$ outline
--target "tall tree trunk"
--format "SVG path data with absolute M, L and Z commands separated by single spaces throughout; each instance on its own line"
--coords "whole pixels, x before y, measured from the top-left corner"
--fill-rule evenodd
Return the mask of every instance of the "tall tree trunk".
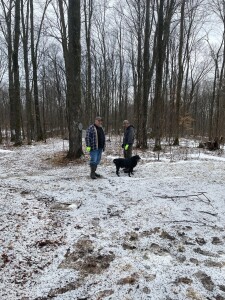
M 11 141 L 15 141 L 15 105 L 14 100 L 15 102 L 14 91 L 14 85 L 13 66 L 12 59 L 13 53 L 12 32 L 12 27 L 11 29 L 12 23 L 12 17 L 13 1 L 11 0 L 10 1 L 7 9 L 5 2 L 3 1 L 5 0 L 1 0 L 1 2 L 3 9 L 7 30 L 6 34 L 5 32 L 5 37 L 7 45 L 7 49 L 8 67 L 8 73 L 9 89 L 8 87 L 9 95 L 9 99 L 10 123 Z
M 14 85 L 14 94 L 15 114 L 15 145 L 20 145 L 22 144 L 21 135 L 21 111 L 20 90 L 19 70 L 18 55 L 19 49 L 20 29 L 20 1 L 22 0 L 16 0 L 15 5 L 15 13 L 14 44 L 14 49 L 12 57 L 13 65 Z
M 164 10 L 164 6 L 165 0 L 160 0 L 158 10 L 157 35 L 157 45 L 156 49 L 157 53 L 156 58 L 156 70 L 155 91 L 153 107 L 153 131 L 155 138 L 155 143 L 154 150 L 161 150 L 161 141 L 163 117 L 162 111 L 163 107 L 163 90 L 162 86 L 163 78 L 163 67 L 166 55 L 166 51 L 168 44 L 170 34 L 170 30 L 171 20 L 173 15 L 176 2 L 175 0 L 167 0 L 167 4 L 165 8 L 165 13 Z
M 88 122 L 92 119 L 94 118 L 93 111 L 92 98 L 92 83 L 91 79 L 92 79 L 91 58 L 91 30 L 92 22 L 93 4 L 93 0 L 84 0 L 84 8 L 85 24 L 86 44 L 87 49 L 86 60 L 87 67 L 86 72 L 87 72 L 86 89 L 86 117 Z M 88 6 L 87 4 L 88 1 Z
M 123 102 L 123 91 L 122 93 L 123 85 L 122 87 L 123 83 L 124 63 L 123 50 L 122 32 L 121 24 L 120 23 L 119 32 L 118 42 L 119 50 L 119 87 L 118 85 L 119 91 L 119 123 L 120 121 L 122 125 L 122 122 L 125 118 L 123 107 L 124 103 Z
M 184 34 L 184 14 L 185 4 L 185 0 L 182 0 L 181 7 L 180 27 L 179 47 L 178 60 L 178 79 L 177 83 L 176 102 L 176 118 L 175 116 L 176 122 L 175 126 L 176 130 L 176 134 L 174 142 L 174 145 L 179 145 L 179 141 L 180 119 L 180 112 L 181 94 L 183 78 L 183 54 Z
M 68 73 L 67 92 L 67 107 L 68 117 L 69 139 L 69 149 L 67 157 L 72 159 L 75 158 L 79 158 L 83 154 L 82 147 L 82 139 L 81 116 L 81 79 L 80 75 L 81 67 L 81 56 L 80 33 L 81 26 L 80 17 L 80 0 L 69 0 L 68 11 L 68 34 L 69 38 L 68 51 L 68 57 L 69 65 L 67 69 L 69 74 Z
M 143 72 L 143 94 L 142 105 L 141 130 L 140 147 L 146 149 L 147 147 L 147 122 L 148 108 L 149 86 L 149 67 L 150 61 L 149 63 L 150 56 L 149 49 L 150 29 L 150 0 L 146 0 L 146 12 L 145 27 L 145 31 L 144 52 L 144 60 L 143 58 L 144 63 Z
M 25 83 L 26 87 L 26 118 L 27 124 L 26 128 L 27 132 L 27 142 L 29 146 L 30 145 L 33 138 L 34 140 L 34 123 L 32 111 L 32 99 L 30 90 L 29 75 L 29 65 L 28 52 L 29 54 L 28 45 L 28 32 L 29 24 L 28 26 L 29 20 L 29 4 L 30 6 L 29 0 L 27 1 L 26 18 L 25 20 L 24 11 L 24 0 L 22 0 L 21 3 L 21 11 L 22 35 L 23 50 L 24 60 Z
M 143 72 L 142 67 L 142 32 L 141 11 L 141 1 L 139 0 L 137 2 L 137 15 L 138 13 L 137 19 L 138 17 L 137 24 L 137 77 L 136 92 L 134 95 L 134 117 L 136 129 L 136 137 L 137 147 L 140 147 L 141 133 L 141 123 L 140 125 L 141 120 L 141 116 L 142 112 L 141 109 L 142 89 Z
M 33 0 L 30 0 L 30 24 L 31 44 L 31 56 L 33 71 L 33 90 L 35 109 L 36 129 L 36 137 L 37 141 L 43 140 L 43 134 L 41 122 L 40 111 L 39 99 L 38 90 L 38 86 L 37 67 L 37 54 L 35 50 L 34 37 L 34 15 L 33 4 Z
M 164 0 L 160 0 L 160 2 L 158 12 L 157 34 L 157 53 L 156 70 L 155 91 L 154 102 L 153 127 L 154 125 L 153 131 L 155 138 L 155 143 L 154 150 L 161 150 L 161 122 L 162 118 L 161 114 L 162 102 L 162 86 L 163 68 L 164 58 L 163 51 L 165 51 L 163 48 L 163 40 L 164 20 L 164 16 L 163 18 L 164 10 Z

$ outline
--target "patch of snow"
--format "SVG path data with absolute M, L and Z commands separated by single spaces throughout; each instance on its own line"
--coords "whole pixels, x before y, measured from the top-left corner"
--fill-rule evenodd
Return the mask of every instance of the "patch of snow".
M 117 137 L 108 143 L 97 171 L 103 176 L 99 179 L 90 180 L 87 153 L 79 162 L 57 163 L 57 158 L 68 149 L 68 142 L 57 139 L 48 139 L 46 143 L 0 151 L 0 192 L 0 246 L 0 298 L 4 300 L 13 300 L 22 299 L 37 300 L 54 298 L 62 300 L 73 299 L 109 299 L 113 300 L 124 299 L 178 300 L 191 299 L 225 299 L 225 195 L 225 156 L 223 151 L 211 152 L 197 148 L 197 142 L 183 139 L 180 147 L 166 147 L 158 156 L 150 150 L 144 152 L 136 151 L 142 158 L 131 178 L 122 172 L 120 178 L 116 175 L 113 159 L 122 155 Z

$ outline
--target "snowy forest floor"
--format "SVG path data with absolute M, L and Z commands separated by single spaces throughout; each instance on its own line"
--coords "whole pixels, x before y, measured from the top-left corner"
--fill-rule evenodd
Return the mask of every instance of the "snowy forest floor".
M 198 142 L 183 140 L 180 147 L 163 146 L 163 150 L 159 155 L 153 152 L 151 147 L 146 151 L 133 151 L 142 157 L 132 177 L 122 172 L 120 178 L 116 175 L 113 159 L 122 155 L 119 138 L 113 138 L 107 145 L 97 172 L 102 173 L 102 178 L 94 180 L 89 179 L 88 155 L 77 161 L 69 161 L 65 159 L 68 142 L 60 139 L 48 139 L 46 143 L 38 143 L 34 145 L 17 148 L 5 145 L 0 145 L 0 300 L 43 300 L 47 299 L 68 300 L 148 300 L 221 300 L 225 299 L 225 157 L 223 149 L 212 152 L 197 147 Z

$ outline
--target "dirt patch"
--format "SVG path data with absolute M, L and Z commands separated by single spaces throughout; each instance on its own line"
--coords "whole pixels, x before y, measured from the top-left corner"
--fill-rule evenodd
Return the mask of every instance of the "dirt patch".
M 124 285 L 128 284 L 132 285 L 136 283 L 138 279 L 138 275 L 134 273 L 135 274 L 133 274 L 130 276 L 120 279 L 117 283 L 119 285 Z
M 49 295 L 48 293 L 48 297 L 47 299 L 56 297 L 56 296 L 66 293 L 66 292 L 78 289 L 82 284 L 82 282 L 80 281 L 74 281 L 76 282 L 72 282 L 68 284 L 63 287 L 50 290 Z
M 65 260 L 61 263 L 59 267 L 62 268 L 71 268 L 81 272 L 85 277 L 89 274 L 99 274 L 109 267 L 111 262 L 115 259 L 115 255 L 113 253 L 105 254 L 101 254 L 98 249 L 97 252 L 94 248 L 93 242 L 91 240 L 87 239 L 80 239 L 74 246 L 75 250 L 73 252 L 65 254 Z
M 53 157 L 49 157 L 45 158 L 45 161 L 47 161 L 53 166 L 66 166 L 70 164 L 75 165 L 79 165 L 86 164 L 87 160 L 84 156 L 78 159 L 73 159 L 73 160 L 66 157 L 67 156 L 67 152 L 66 151 L 63 151 L 55 153 Z
M 206 290 L 211 291 L 213 290 L 215 285 L 214 284 L 210 276 L 205 273 L 205 272 L 200 271 L 195 274 L 195 275 L 200 281 Z

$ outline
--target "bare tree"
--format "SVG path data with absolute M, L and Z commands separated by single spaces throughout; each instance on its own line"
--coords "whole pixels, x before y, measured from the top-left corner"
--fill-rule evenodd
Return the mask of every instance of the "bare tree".
M 46 0 L 44 6 L 41 18 L 40 24 L 37 30 L 37 36 L 35 40 L 35 29 L 36 29 L 34 25 L 35 18 L 34 13 L 34 4 L 33 0 L 29 0 L 30 2 L 30 39 L 31 57 L 33 77 L 33 90 L 34 104 L 35 110 L 36 132 L 36 138 L 38 141 L 44 139 L 43 131 L 41 122 L 40 107 L 39 99 L 38 80 L 38 52 L 42 29 L 45 16 L 47 8 L 48 8 L 49 4 L 52 0 Z
M 151 77 L 152 74 L 151 69 L 153 70 L 154 66 L 154 59 L 152 61 L 152 66 L 150 69 L 150 42 L 149 44 L 151 27 L 150 20 L 150 0 L 146 0 L 146 10 L 145 25 L 144 44 L 143 65 L 143 96 L 141 104 L 141 108 L 142 112 L 141 117 L 141 126 L 140 143 L 140 147 L 146 149 L 147 147 L 147 128 L 148 108 L 148 102 Z M 154 49 L 153 53 L 155 53 Z M 154 58 L 154 54 L 153 55 Z
M 69 149 L 67 157 L 71 159 L 78 158 L 83 154 L 82 147 L 82 134 L 81 111 L 81 78 L 80 74 L 81 70 L 81 56 L 80 33 L 81 26 L 80 15 L 80 0 L 69 0 L 67 9 L 68 15 L 68 43 L 67 40 L 67 34 L 65 21 L 64 14 L 64 10 L 63 1 L 59 0 L 60 19 L 61 25 L 62 43 L 65 62 L 66 75 L 67 87 L 66 95 L 67 101 L 67 113 L 69 136 Z
M 30 29 L 31 49 L 31 57 L 33 69 L 33 92 L 35 107 L 36 130 L 36 137 L 37 141 L 43 140 L 43 133 L 41 124 L 40 113 L 39 101 L 38 92 L 38 88 L 37 69 L 37 52 L 35 48 L 34 29 L 34 15 L 33 0 L 30 0 Z
M 25 6 L 25 1 L 21 0 L 21 17 L 22 33 L 21 35 L 23 47 L 24 67 L 25 78 L 26 100 L 26 108 L 27 130 L 27 144 L 31 144 L 32 139 L 34 139 L 34 123 L 32 109 L 32 100 L 30 88 L 30 82 L 29 61 L 29 8 L 30 4 L 28 0 Z
M 15 115 L 15 145 L 20 145 L 22 144 L 21 135 L 21 108 L 20 93 L 20 89 L 19 68 L 19 63 L 18 59 L 19 53 L 20 28 L 20 0 L 16 0 L 15 3 L 15 17 L 14 34 L 14 38 L 13 45 L 14 43 L 12 59 L 13 65 L 14 85 L 14 95 Z
M 156 49 L 157 53 L 156 62 L 156 72 L 155 87 L 155 91 L 153 107 L 154 111 L 153 118 L 153 131 L 155 138 L 155 143 L 154 150 L 161 150 L 162 123 L 163 119 L 163 115 L 161 111 L 163 106 L 163 91 L 162 87 L 163 77 L 163 67 L 165 60 L 166 55 L 166 51 L 168 44 L 170 32 L 170 28 L 171 22 L 175 7 L 176 1 L 174 0 L 167 1 L 166 6 L 164 0 L 159 0 L 157 4 L 159 5 L 157 10 L 158 14 L 157 27 L 157 40 Z
M 221 43 L 216 51 L 212 50 L 212 46 L 209 44 L 214 61 L 215 65 L 214 89 L 213 94 L 210 111 L 211 111 L 209 126 L 209 136 L 211 137 L 214 131 L 214 137 L 218 137 L 221 135 L 221 131 L 223 131 L 224 116 L 224 109 L 225 105 L 224 96 L 225 84 L 224 86 L 225 78 L 225 1 L 212 0 L 209 5 L 210 8 L 215 14 L 218 18 L 218 21 L 220 21 L 222 26 Z M 213 119 L 214 121 L 214 127 L 212 130 Z M 220 66 L 218 65 L 220 60 Z
M 85 98 L 86 102 L 86 106 L 87 120 L 93 119 L 92 97 L 92 73 L 91 52 L 91 31 L 92 25 L 93 5 L 93 0 L 84 0 L 84 9 L 85 29 L 85 36 L 87 52 L 86 55 L 86 66 L 87 64 L 86 71 L 86 96 Z
M 10 118 L 11 140 L 15 142 L 16 145 L 22 145 L 21 134 L 21 113 L 20 90 L 19 70 L 18 55 L 19 50 L 20 30 L 20 0 L 11 1 L 6 3 L 4 0 L 1 0 L 1 4 L 4 15 L 6 27 L 4 29 L 1 23 L 2 31 L 4 35 L 7 44 L 8 66 L 9 89 L 10 109 Z M 14 30 L 13 27 L 13 10 L 14 12 Z
M 182 0 L 181 2 L 180 15 L 180 23 L 179 42 L 178 62 L 178 77 L 177 82 L 176 101 L 176 112 L 175 116 L 176 124 L 175 122 L 176 134 L 174 142 L 174 145 L 179 145 L 179 135 L 180 131 L 179 127 L 180 121 L 180 112 L 181 98 L 181 94 L 183 78 L 184 69 L 183 64 L 183 58 L 184 38 L 184 30 L 185 16 L 184 11 L 185 13 L 185 5 L 186 1 Z

